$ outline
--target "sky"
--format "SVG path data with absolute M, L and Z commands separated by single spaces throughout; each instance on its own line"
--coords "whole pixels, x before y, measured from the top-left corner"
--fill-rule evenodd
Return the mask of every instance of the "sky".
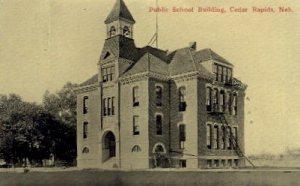
M 234 75 L 248 85 L 245 112 L 245 137 L 247 154 L 260 153 L 280 153 L 287 149 L 300 148 L 300 100 L 300 72 L 299 64 L 300 58 L 300 5 L 298 0 L 175 0 L 158 0 L 160 7 L 169 8 L 169 12 L 158 13 L 159 35 L 159 48 L 166 50 L 172 50 L 188 46 L 190 42 L 196 41 L 198 49 L 210 48 L 231 62 L 234 66 Z M 104 20 L 114 4 L 114 0 L 0 0 L 0 94 L 15 93 L 21 95 L 25 101 L 36 102 L 40 103 L 46 90 L 54 92 L 60 89 L 66 82 L 81 83 L 97 72 L 97 64 L 104 41 L 106 37 Z M 136 45 L 140 47 L 147 45 L 155 31 L 155 13 L 149 11 L 149 7 L 155 7 L 155 0 L 124 0 L 136 21 L 134 28 L 134 37 Z M 207 12 L 203 13 L 196 12 L 188 13 L 171 11 L 172 7 L 194 7 L 195 11 L 197 7 L 209 7 L 224 8 L 228 11 L 224 14 Z M 262 13 L 252 12 L 252 7 L 264 8 L 271 7 L 277 12 L 274 13 Z M 230 6 L 248 8 L 246 13 L 229 12 Z M 290 7 L 293 12 L 278 13 L 278 6 Z

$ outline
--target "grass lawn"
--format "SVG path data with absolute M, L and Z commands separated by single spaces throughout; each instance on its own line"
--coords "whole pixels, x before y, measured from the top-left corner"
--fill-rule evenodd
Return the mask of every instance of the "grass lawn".
M 19 186 L 24 185 L 32 186 L 37 185 L 52 185 L 56 186 L 63 185 L 70 185 L 74 186 L 79 185 L 132 185 L 141 186 L 145 185 L 149 186 L 164 185 L 170 185 L 174 186 L 178 185 L 191 186 L 195 185 L 208 186 L 287 186 L 291 185 L 296 186 L 300 186 L 300 170 L 290 169 L 292 170 L 244 170 L 240 171 L 236 170 L 228 171 L 217 170 L 211 171 L 113 171 L 91 170 L 52 171 L 48 172 L 41 172 L 31 171 L 27 173 L 4 172 L 0 172 L 0 186 L 10 185 L 8 186 L 15 185 Z

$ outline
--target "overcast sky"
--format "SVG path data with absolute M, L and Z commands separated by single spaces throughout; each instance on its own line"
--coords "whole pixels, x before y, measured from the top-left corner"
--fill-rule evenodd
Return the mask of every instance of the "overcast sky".
M 189 42 L 196 41 L 199 49 L 210 48 L 234 64 L 235 76 L 248 84 L 247 95 L 251 100 L 246 102 L 246 149 L 248 154 L 264 152 L 281 152 L 288 148 L 300 148 L 300 100 L 300 70 L 299 66 L 300 58 L 300 10 L 299 1 L 295 0 L 240 0 L 159 0 L 159 4 L 170 9 L 174 6 L 181 7 L 204 7 L 211 6 L 228 8 L 232 6 L 249 8 L 248 13 L 176 13 L 172 12 L 159 14 L 159 47 L 165 50 L 171 50 L 188 46 Z M 96 73 L 97 69 L 96 65 L 106 36 L 104 21 L 115 1 L 113 0 L 0 0 L 0 94 L 16 93 L 22 96 L 25 101 L 41 102 L 42 96 L 46 90 L 53 92 L 59 89 L 68 81 L 80 83 Z M 134 31 L 134 37 L 137 46 L 141 47 L 147 44 L 154 33 L 155 27 L 155 14 L 147 12 L 150 7 L 155 5 L 155 0 L 124 0 L 136 20 Z M 253 13 L 249 10 L 254 6 L 259 7 L 272 6 L 276 12 L 278 5 L 291 6 L 293 13 Z

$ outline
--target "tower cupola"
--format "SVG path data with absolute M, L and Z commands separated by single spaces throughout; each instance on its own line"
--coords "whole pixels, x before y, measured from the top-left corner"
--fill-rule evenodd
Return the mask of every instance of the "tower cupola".
M 129 38 L 133 38 L 133 26 L 135 22 L 132 15 L 125 4 L 123 0 L 116 0 L 116 2 L 113 8 L 109 14 L 105 21 L 105 23 L 107 27 L 107 38 L 109 38 L 113 37 L 117 35 L 121 35 Z

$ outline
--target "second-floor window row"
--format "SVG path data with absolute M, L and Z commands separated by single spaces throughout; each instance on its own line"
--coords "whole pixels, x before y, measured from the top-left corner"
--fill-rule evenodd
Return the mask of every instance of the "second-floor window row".
M 115 99 L 114 97 L 110 97 L 108 98 L 104 98 L 103 101 L 103 116 L 108 116 L 115 115 Z

